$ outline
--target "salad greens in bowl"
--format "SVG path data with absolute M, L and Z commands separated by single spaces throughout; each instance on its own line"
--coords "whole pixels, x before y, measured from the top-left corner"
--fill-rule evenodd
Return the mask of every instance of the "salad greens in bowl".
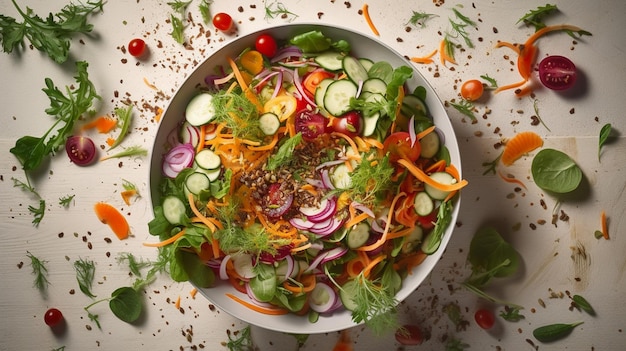
M 439 99 L 429 84 L 400 54 L 376 40 L 348 29 L 310 24 L 288 24 L 239 37 L 217 51 L 200 64 L 174 95 L 162 118 L 152 151 L 150 182 L 154 218 L 149 225 L 174 281 L 189 281 L 218 308 L 248 323 L 281 332 L 307 334 L 335 331 L 364 323 L 378 333 L 396 327 L 395 306 L 413 292 L 434 268 L 450 238 L 459 209 L 460 191 L 468 182 L 461 178 L 459 148 L 451 125 Z

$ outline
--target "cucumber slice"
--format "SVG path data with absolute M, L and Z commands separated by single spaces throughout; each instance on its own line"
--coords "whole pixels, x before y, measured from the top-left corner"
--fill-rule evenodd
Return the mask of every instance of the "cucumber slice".
M 429 112 L 427 106 L 423 100 L 416 96 L 411 94 L 407 94 L 409 95 L 404 96 L 402 103 L 402 108 L 406 115 L 410 117 L 411 116 L 428 116 Z
M 363 129 L 363 135 L 367 137 L 373 135 L 376 129 L 377 123 L 380 117 L 380 112 L 377 111 L 370 114 L 364 114 L 363 117 L 364 126 Z M 371 93 L 365 100 L 367 102 L 380 102 L 385 100 L 384 96 L 380 94 L 375 94 Z
M 456 179 L 453 176 L 446 172 L 436 172 L 430 175 L 431 179 L 432 179 L 439 183 L 449 185 L 456 183 Z M 436 200 L 444 200 L 450 192 L 440 190 L 433 187 L 425 183 L 425 190 L 428 194 L 432 198 Z
M 427 159 L 434 157 L 439 152 L 440 146 L 440 140 L 439 135 L 435 132 L 431 132 L 420 139 L 421 151 L 420 156 Z
M 314 58 L 314 61 L 323 68 L 330 71 L 338 71 L 342 69 L 342 62 L 343 56 L 339 53 L 333 51 L 329 51 L 320 54 Z
M 423 237 L 423 229 L 419 226 L 415 226 L 413 230 L 410 234 L 405 237 L 402 245 L 401 252 L 406 254 L 414 251 L 419 245 Z
M 186 177 L 185 182 L 186 187 L 192 194 L 197 195 L 203 190 L 209 189 L 210 183 L 209 179 L 207 175 L 201 172 L 193 172 Z
M 345 79 L 334 81 L 330 84 L 329 84 L 324 95 L 323 104 L 326 111 L 335 116 L 340 116 L 351 110 L 350 103 L 350 99 L 356 96 L 358 89 L 357 85 L 351 81 Z
M 221 164 L 221 160 L 219 156 L 212 151 L 208 149 L 204 149 L 196 154 L 195 158 L 195 162 L 199 167 L 204 169 L 211 170 L 219 168 Z
M 208 178 L 210 182 L 213 182 L 217 180 L 221 174 L 222 170 L 221 167 L 215 169 L 209 170 L 201 168 L 196 164 L 198 163 L 194 163 L 194 168 L 197 172 L 204 173 Z
M 186 108 L 185 115 L 186 121 L 195 126 L 200 126 L 210 122 L 214 119 L 215 115 L 215 111 L 212 103 L 213 95 L 206 93 L 200 93 L 191 99 Z
M 362 64 L 366 71 L 370 71 L 368 70 L 373 66 L 374 62 L 371 60 L 367 58 L 359 58 L 358 61 Z
M 265 113 L 259 117 L 259 126 L 262 132 L 266 135 L 274 135 L 278 130 L 280 126 L 280 121 L 277 115 L 273 113 L 269 112 Z
M 348 167 L 344 164 L 340 164 L 334 168 L 331 172 L 330 177 L 332 184 L 337 188 L 342 189 L 346 189 L 350 187 L 352 183 L 352 181 Z
M 351 56 L 347 56 L 343 58 L 342 66 L 344 71 L 351 80 L 356 83 L 363 82 L 369 78 L 367 70 L 363 66 L 357 59 Z
M 326 93 L 326 91 L 329 85 L 335 81 L 334 79 L 328 78 L 322 80 L 317 87 L 315 91 L 315 102 L 317 105 L 321 110 L 325 110 L 324 103 L 324 97 Z
M 434 202 L 430 196 L 425 192 L 420 192 L 415 196 L 414 203 L 414 209 L 417 214 L 421 216 L 426 216 L 430 214 L 434 209 Z
M 358 283 L 354 280 L 350 280 L 341 287 L 339 291 L 340 299 L 345 308 L 350 311 L 354 311 L 358 307 L 353 298 L 356 294 L 357 286 Z
M 173 196 L 168 196 L 163 200 L 162 205 L 164 216 L 168 222 L 174 225 L 183 224 L 183 219 L 186 213 L 186 209 L 185 205 L 182 200 L 177 197 Z
M 346 238 L 346 243 L 349 248 L 354 249 L 362 246 L 366 243 L 369 238 L 370 234 L 370 228 L 368 224 L 361 222 L 349 231 Z
M 382 79 L 378 78 L 371 78 L 366 80 L 363 84 L 362 91 L 367 92 L 384 95 L 386 94 L 387 86 L 387 85 Z

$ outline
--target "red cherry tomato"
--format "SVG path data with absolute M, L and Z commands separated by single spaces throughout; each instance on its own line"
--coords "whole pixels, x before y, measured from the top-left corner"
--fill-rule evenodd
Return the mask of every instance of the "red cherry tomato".
M 353 137 L 358 136 L 362 130 L 362 118 L 360 113 L 356 111 L 350 111 L 340 116 L 334 118 L 332 124 L 332 129 L 337 132 Z
M 228 32 L 232 29 L 233 25 L 233 21 L 231 16 L 225 13 L 217 13 L 213 18 L 212 22 L 215 27 L 220 30 L 224 32 Z
M 481 81 L 474 79 L 466 81 L 462 84 L 461 89 L 461 97 L 468 101 L 474 101 L 480 99 L 482 96 L 484 91 L 484 87 Z
M 51 308 L 46 311 L 46 312 L 44 316 L 44 320 L 47 325 L 51 327 L 53 327 L 57 326 L 61 323 L 63 319 L 63 315 L 61 311 L 55 308 Z
M 135 57 L 139 57 L 143 55 L 145 53 L 146 47 L 145 41 L 139 38 L 134 38 L 129 42 L 128 47 L 128 51 L 131 55 Z
M 94 143 L 90 138 L 82 136 L 70 136 L 66 141 L 65 148 L 67 154 L 71 161 L 77 165 L 81 166 L 85 166 L 90 164 L 94 160 L 97 150 Z
M 305 140 L 313 140 L 322 134 L 326 133 L 326 127 L 327 119 L 320 114 L 313 111 L 307 110 L 302 110 L 296 114 L 295 122 L 295 126 L 296 132 L 300 132 Z
M 478 325 L 483 329 L 489 329 L 493 327 L 495 323 L 495 317 L 492 311 L 485 309 L 480 309 L 475 312 L 475 320 Z
M 396 340 L 402 345 L 420 345 L 423 341 L 423 337 L 420 328 L 416 325 L 405 325 L 396 331 L 395 336 Z
M 566 57 L 554 55 L 555 56 L 548 56 L 541 61 L 539 65 L 539 76 L 543 85 L 552 90 L 562 90 L 567 89 L 573 86 L 576 80 L 577 72 L 574 63 Z
M 276 41 L 271 35 L 267 34 L 262 34 L 257 37 L 255 44 L 255 47 L 257 51 L 266 56 L 271 58 L 276 54 L 278 46 Z
M 405 158 L 411 161 L 415 161 L 419 158 L 421 151 L 421 146 L 418 140 L 412 147 L 409 132 L 395 132 L 386 138 L 383 144 L 383 150 L 385 153 L 389 153 L 389 160 L 392 162 L 397 162 L 400 158 Z

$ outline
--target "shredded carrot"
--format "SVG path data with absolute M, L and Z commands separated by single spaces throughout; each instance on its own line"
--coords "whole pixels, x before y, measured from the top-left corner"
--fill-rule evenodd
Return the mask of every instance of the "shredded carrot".
M 176 301 L 175 303 L 175 307 L 176 309 L 180 309 L 181 303 L 181 298 L 182 297 L 178 296 Z
M 601 213 L 601 231 L 604 238 L 604 239 L 609 240 L 610 238 L 609 234 L 608 227 L 607 217 L 605 212 L 604 209 Z
M 383 232 L 381 236 L 375 243 L 357 248 L 356 250 L 361 251 L 370 251 L 375 249 L 379 247 L 385 243 L 387 239 L 387 235 L 389 231 L 390 227 L 396 204 L 402 197 L 406 196 L 407 193 L 401 192 L 395 195 L 389 208 L 389 212 L 387 218 L 386 224 Z
M 138 194 L 136 189 L 128 189 L 130 190 L 125 190 L 121 192 L 121 196 L 126 205 L 130 205 L 131 199 L 133 197 Z
M 205 146 L 206 132 L 206 125 L 203 125 L 199 127 L 199 138 L 198 143 L 196 147 L 196 153 L 198 153 L 203 150 Z
M 358 149 L 358 148 L 354 141 L 353 142 L 352 138 L 345 134 L 338 132 L 332 132 L 331 135 L 336 136 L 338 136 L 346 140 L 351 147 L 355 150 L 355 153 Z
M 375 266 L 386 258 L 386 255 L 382 254 L 380 254 L 370 261 L 368 265 L 363 269 L 363 275 L 366 279 L 369 275 L 369 274 L 371 271 Z
M 169 245 L 173 243 L 180 238 L 185 235 L 185 229 L 181 230 L 181 231 L 167 239 L 160 242 L 154 243 L 145 242 L 143 245 L 149 247 L 163 247 Z
M 518 159 L 524 155 L 542 146 L 543 142 L 542 138 L 537 134 L 531 131 L 526 131 L 519 133 L 509 140 L 507 142 L 501 157 L 501 160 L 504 165 L 509 166 L 513 164 Z
M 154 84 L 150 83 L 146 77 L 144 77 L 143 80 L 144 83 L 150 88 L 154 90 L 158 90 L 158 89 Z
M 446 164 L 446 160 L 444 159 L 442 159 L 438 161 L 427 167 L 424 172 L 428 174 L 436 172 L 440 172 L 445 170 Z
M 508 42 L 498 41 L 498 42 L 495 47 L 498 48 L 502 47 L 506 47 L 512 50 L 518 54 L 520 53 L 520 49 L 519 46 Z
M 384 145 L 379 141 L 375 139 L 371 138 L 363 138 L 365 142 L 366 142 L 376 148 L 382 150 L 384 147 Z
M 415 63 L 422 64 L 430 64 L 434 62 L 432 58 L 438 51 L 436 48 L 434 51 L 427 55 L 422 57 L 411 57 L 410 60 Z
M 285 289 L 297 294 L 308 292 L 312 291 L 315 288 L 317 280 L 316 276 L 313 274 L 306 274 L 299 278 L 299 283 L 302 285 L 293 285 L 289 279 L 282 283 Z
M 284 309 L 276 308 L 267 308 L 259 306 L 244 300 L 230 293 L 226 293 L 226 296 L 230 298 L 248 308 L 257 312 L 268 315 L 283 315 L 289 313 L 289 311 Z
M 241 72 L 234 61 L 229 57 L 227 59 L 230 66 L 234 74 L 246 97 L 256 106 L 258 111 L 262 112 L 263 108 L 262 104 L 259 102 L 258 98 L 249 88 L 244 79 Z
M 91 122 L 86 124 L 81 127 L 82 131 L 90 129 L 95 128 L 97 129 L 99 133 L 107 133 L 113 130 L 117 125 L 117 120 L 113 119 L 108 116 L 102 116 L 97 118 Z
M 517 184 L 526 189 L 526 187 L 524 183 L 520 180 L 511 175 L 507 176 L 506 176 L 500 172 L 498 172 L 498 174 L 502 180 L 503 179 L 506 182 L 510 183 Z
M 188 201 L 190 205 L 190 207 L 192 211 L 201 221 L 204 224 L 213 232 L 217 231 L 217 226 L 199 211 L 196 206 L 195 203 L 194 195 L 190 193 L 188 197 Z
M 358 255 L 354 258 L 347 262 L 346 267 L 346 271 L 350 277 L 355 277 L 359 275 L 363 270 L 371 262 L 367 255 L 364 251 L 357 251 Z
M 196 294 L 197 296 L 198 289 L 194 287 L 195 288 L 192 288 L 190 292 L 190 297 L 191 295 L 192 299 L 195 299 Z
M 406 236 L 408 235 L 415 230 L 415 227 L 409 227 L 393 232 L 390 232 L 388 235 L 388 240 L 389 240 Z
M 114 145 L 115 141 L 115 139 L 114 138 L 110 138 L 110 137 L 106 139 L 106 143 L 109 147 L 110 146 Z
M 403 166 L 419 180 L 433 187 L 442 191 L 450 192 L 454 191 L 459 190 L 464 187 L 468 184 L 467 180 L 461 180 L 454 184 L 449 185 L 440 183 L 435 181 L 423 171 L 418 167 L 414 165 L 411 161 L 405 159 L 401 159 L 397 162 Z
M 155 121 L 158 123 L 161 119 L 164 111 L 162 108 L 158 107 L 156 109 Z
M 450 56 L 446 50 L 446 44 L 447 40 L 445 38 L 440 41 L 439 51 L 440 61 L 440 62 L 444 67 L 446 66 L 446 62 L 449 62 L 453 64 L 457 64 L 456 60 L 452 57 Z
M 303 245 L 302 246 L 296 247 L 290 250 L 291 253 L 295 253 L 298 252 L 303 251 L 311 247 L 312 245 L 311 243 L 307 243 Z
M 420 250 L 416 251 L 418 252 L 413 253 L 408 256 L 404 257 L 398 261 L 394 267 L 397 266 L 399 270 L 401 268 L 405 268 L 409 275 L 413 273 L 412 271 L 414 267 L 416 267 L 422 263 L 428 256 L 427 254 Z
M 355 217 L 349 218 L 351 219 L 347 221 L 344 226 L 347 228 L 349 228 L 361 222 L 370 217 L 369 214 L 365 213 L 360 213 L 362 214 L 356 215 Z
M 130 231 L 129 225 L 126 219 L 121 212 L 111 205 L 107 203 L 103 202 L 99 202 L 94 205 L 94 210 L 99 220 L 104 224 L 108 224 L 111 229 L 120 240 L 128 238 Z
M 494 93 L 498 93 L 502 91 L 512 89 L 517 88 L 523 85 L 528 81 L 525 80 L 523 80 L 518 82 L 502 86 L 500 86 L 494 90 Z
M 378 30 L 374 24 L 370 16 L 369 11 L 369 4 L 365 3 L 362 8 L 362 12 L 365 19 L 369 27 L 372 31 L 374 35 L 379 36 L 380 34 Z

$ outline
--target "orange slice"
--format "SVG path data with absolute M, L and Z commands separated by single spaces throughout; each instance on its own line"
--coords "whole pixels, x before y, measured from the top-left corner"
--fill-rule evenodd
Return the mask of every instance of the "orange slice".
M 542 146 L 543 142 L 542 138 L 534 132 L 527 131 L 519 133 L 508 141 L 502 155 L 501 160 L 504 165 L 509 166 L 513 164 L 518 159 L 524 155 Z
M 102 223 L 107 224 L 119 239 L 122 240 L 128 238 L 130 230 L 129 225 L 126 219 L 121 212 L 114 207 L 109 204 L 103 202 L 99 202 L 94 205 L 94 210 L 98 218 Z

